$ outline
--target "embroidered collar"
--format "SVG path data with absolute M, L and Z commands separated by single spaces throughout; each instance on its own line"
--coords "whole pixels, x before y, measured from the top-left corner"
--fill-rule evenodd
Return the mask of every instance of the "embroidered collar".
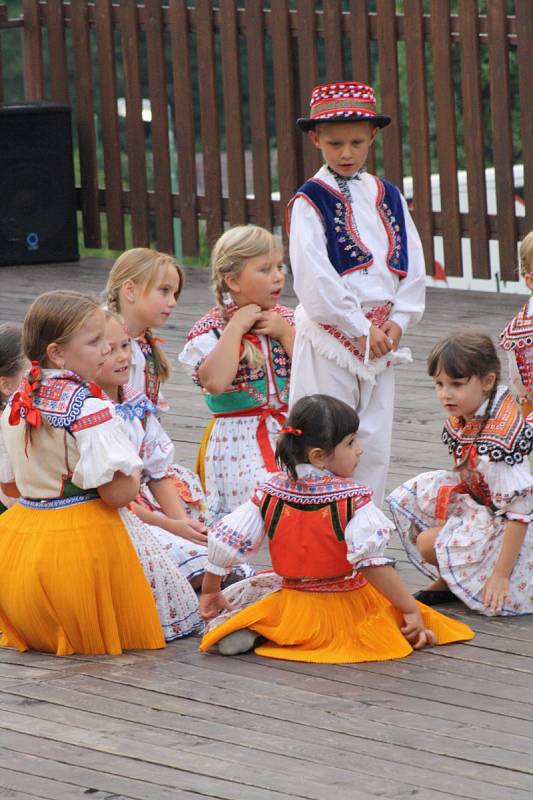
M 228 320 L 224 319 L 219 308 L 215 306 L 208 311 L 203 317 L 196 322 L 187 335 L 187 342 L 212 330 L 219 330 L 225 327 Z M 279 314 L 290 324 L 294 325 L 294 311 L 287 307 L 277 304 L 272 310 Z M 229 320 L 238 309 L 238 305 L 232 304 L 226 307 L 226 313 Z
M 341 175 L 337 172 L 329 165 L 325 165 L 326 169 L 329 173 L 336 181 L 340 180 L 344 182 L 348 182 L 354 180 L 361 180 L 362 174 L 367 171 L 364 167 L 358 170 L 354 175 L 350 176 L 345 176 Z
M 531 301 L 528 301 L 514 318 L 509 323 L 500 335 L 500 344 L 505 351 L 518 350 L 533 346 L 533 316 L 530 310 L 530 305 Z
M 502 461 L 510 465 L 521 463 L 528 456 L 533 446 L 533 428 L 524 421 L 520 413 L 518 406 L 507 387 L 499 386 L 493 402 L 489 419 L 483 428 L 483 414 L 486 409 L 486 402 L 481 406 L 476 415 L 465 423 L 463 419 L 458 417 L 451 417 L 446 421 L 442 434 L 442 441 L 453 455 L 456 462 L 462 462 L 470 450 L 474 449 L 474 455 L 487 456 L 491 461 L 498 462 Z
M 81 413 L 85 400 L 90 397 L 104 398 L 104 391 L 93 381 L 87 381 L 78 374 L 68 370 L 47 370 L 42 370 L 42 380 L 33 396 L 29 405 L 20 402 L 22 393 L 20 389 L 9 399 L 12 410 L 10 417 L 10 424 L 18 424 L 19 418 L 24 418 L 34 410 L 45 416 L 47 422 L 51 427 L 62 428 L 67 428 L 78 419 Z M 15 411 L 18 411 L 18 420 L 16 417 Z
M 333 475 L 328 470 L 318 470 L 310 465 L 297 465 L 298 478 L 295 482 L 284 471 L 273 475 L 261 487 L 262 491 L 277 498 L 300 505 L 324 504 L 350 498 L 356 498 L 359 507 L 371 501 L 373 492 L 368 487 L 357 484 L 354 480 Z M 305 474 L 300 475 L 300 470 L 303 466 L 311 468 L 302 470 Z
M 122 398 L 120 402 L 115 405 L 116 410 L 120 417 L 127 421 L 135 419 L 144 420 L 148 414 L 155 414 L 157 411 L 155 404 L 151 402 L 145 394 L 128 385 L 124 385 L 121 392 Z

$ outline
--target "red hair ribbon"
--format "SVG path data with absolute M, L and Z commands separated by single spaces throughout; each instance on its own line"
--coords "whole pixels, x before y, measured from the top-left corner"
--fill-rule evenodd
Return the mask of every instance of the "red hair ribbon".
M 261 346 L 259 337 L 255 334 L 249 332 L 242 336 L 240 349 L 239 358 L 243 358 L 244 348 L 244 341 L 248 341 L 260 351 L 261 351 Z
M 23 389 L 16 392 L 13 396 L 9 418 L 9 425 L 19 425 L 21 417 L 25 420 L 27 424 L 37 428 L 41 427 L 42 421 L 42 417 L 40 412 L 33 404 L 31 396 L 27 393 L 31 390 L 31 385 L 25 380 Z
M 301 436 L 304 433 L 301 429 L 293 427 L 288 425 L 281 428 L 280 433 L 285 434 L 290 434 L 297 437 Z
M 88 384 L 88 388 L 91 393 L 91 395 L 97 398 L 102 399 L 104 398 L 104 393 L 100 386 L 94 381 L 90 381 Z

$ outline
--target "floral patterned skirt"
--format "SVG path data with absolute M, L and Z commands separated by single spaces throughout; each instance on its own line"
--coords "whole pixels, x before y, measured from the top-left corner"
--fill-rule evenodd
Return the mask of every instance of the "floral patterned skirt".
M 438 568 L 424 561 L 416 545 L 418 534 L 425 529 L 436 526 L 435 508 L 437 493 L 441 486 L 458 483 L 457 474 L 448 471 L 440 470 L 423 473 L 401 485 L 387 498 L 393 519 L 409 558 L 418 569 L 431 579 L 443 578 L 453 593 L 470 608 L 486 615 L 492 614 L 482 602 L 482 594 L 487 579 L 492 573 L 501 550 L 506 519 L 502 516 L 495 515 L 492 510 L 478 503 L 469 494 L 453 494 L 448 507 L 448 517 L 436 540 L 435 549 L 438 562 Z M 501 615 L 511 615 L 533 613 L 533 524 L 530 523 L 519 555 L 510 578 L 511 601 L 501 611 Z

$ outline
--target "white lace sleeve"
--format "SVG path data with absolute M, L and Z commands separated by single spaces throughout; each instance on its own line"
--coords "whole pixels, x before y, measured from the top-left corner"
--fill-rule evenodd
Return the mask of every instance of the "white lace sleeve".
M 394 559 L 385 556 L 385 550 L 388 544 L 391 531 L 394 527 L 392 522 L 377 508 L 372 501 L 357 510 L 345 529 L 345 539 L 348 551 L 347 556 L 348 561 L 357 569 L 374 566 L 394 565 Z
M 190 375 L 194 376 L 199 366 L 216 346 L 219 340 L 213 330 L 211 330 L 208 332 L 195 337 L 187 342 L 178 356 L 179 361 Z
M 219 575 L 226 575 L 234 565 L 247 562 L 252 554 L 258 550 L 265 536 L 264 523 L 259 508 L 253 500 L 249 500 L 234 511 L 223 518 L 208 532 L 208 562 L 206 566 L 206 571 Z
M 174 461 L 174 447 L 173 443 L 162 427 L 160 423 L 154 415 L 150 414 L 146 418 L 145 434 L 142 445 L 141 455 L 143 462 L 143 477 L 145 480 L 158 479 L 164 478 Z
M 2 434 L 0 428 L 0 483 L 11 483 L 15 481 L 14 475 L 10 460 L 4 443 Z
M 492 503 L 508 519 L 529 523 L 533 520 L 533 479 L 527 457 L 519 464 L 509 465 L 503 462 L 494 462 L 482 457 L 480 460 L 478 468 L 485 479 L 490 491 Z
M 95 488 L 112 480 L 114 473 L 118 471 L 130 476 L 134 470 L 142 467 L 142 461 L 129 438 L 125 425 L 117 414 L 111 401 L 102 400 L 95 398 L 88 398 L 85 402 L 80 416 L 70 429 L 79 448 L 79 459 L 74 471 L 72 480 L 78 486 L 84 489 Z

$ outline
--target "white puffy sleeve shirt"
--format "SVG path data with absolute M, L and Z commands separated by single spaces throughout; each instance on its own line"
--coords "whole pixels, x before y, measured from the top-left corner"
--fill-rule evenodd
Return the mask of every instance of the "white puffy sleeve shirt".
M 492 502 L 496 508 L 506 519 L 529 523 L 533 521 L 533 478 L 527 457 L 519 464 L 509 465 L 502 461 L 496 462 L 489 460 L 488 456 L 481 456 L 477 468 L 484 478 L 489 488 Z
M 419 321 L 425 309 L 425 266 L 421 241 L 403 197 L 402 201 L 406 229 L 409 266 L 408 275 L 402 280 L 387 268 L 386 260 L 389 244 L 387 233 L 376 210 L 377 186 L 373 176 L 363 172 L 359 180 L 349 180 L 353 213 L 359 236 L 374 255 L 373 266 L 340 276 L 329 261 L 326 244 L 326 234 L 320 217 L 313 207 L 302 197 L 296 199 L 292 207 L 289 242 L 291 266 L 294 277 L 294 289 L 309 318 L 318 323 L 331 324 L 351 339 L 367 334 L 370 326 L 362 307 L 366 305 L 379 305 L 389 302 L 393 304 L 391 319 L 405 331 L 408 325 Z M 324 166 L 315 176 L 338 190 L 333 177 Z
M 78 486 L 84 489 L 96 488 L 111 481 L 115 472 L 119 471 L 129 476 L 137 469 L 142 468 L 142 461 L 129 437 L 124 423 L 116 412 L 111 401 L 90 397 L 84 403 L 80 416 L 72 427 L 72 431 L 79 453 L 79 458 L 73 473 L 72 480 Z M 96 423 L 99 416 L 104 420 Z

